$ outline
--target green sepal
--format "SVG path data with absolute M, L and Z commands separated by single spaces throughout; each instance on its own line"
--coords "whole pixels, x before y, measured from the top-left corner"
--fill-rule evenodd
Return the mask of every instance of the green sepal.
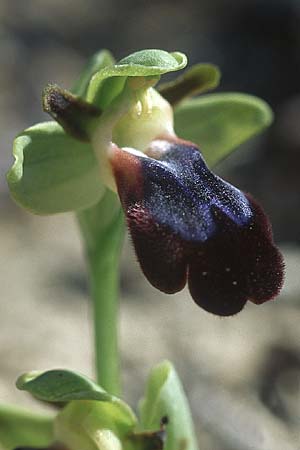
M 192 96 L 214 89 L 219 85 L 221 74 L 217 66 L 210 64 L 196 64 L 184 72 L 184 74 L 178 77 L 173 81 L 161 84 L 158 88 L 158 90 L 163 97 L 173 106 L 177 104 L 186 98 Z
M 102 111 L 95 106 L 74 95 L 70 92 L 56 85 L 48 84 L 43 92 L 43 110 L 47 113 L 62 126 L 69 135 L 77 139 L 87 142 L 90 140 L 89 132 L 96 119 L 100 117 Z
M 87 400 L 112 401 L 115 399 L 98 385 L 87 377 L 81 374 L 68 370 L 62 369 L 60 370 L 52 370 L 44 372 L 32 372 L 26 373 L 19 377 L 16 383 L 18 389 L 27 391 L 40 400 L 48 402 L 60 402 L 64 403 L 74 400 Z
M 147 385 L 145 396 L 142 400 L 140 406 L 141 425 L 143 429 L 150 430 L 156 430 L 161 422 L 162 418 L 168 418 L 168 424 L 166 427 L 166 433 L 167 437 L 164 449 L 167 450 L 179 449 L 192 450 L 197 450 L 197 445 L 194 428 L 188 403 L 179 378 L 174 368 L 170 362 L 165 361 L 154 368 L 150 374 Z
M 71 91 L 76 95 L 81 96 L 79 97 L 85 98 L 86 96 L 88 86 L 91 79 L 94 74 L 103 68 L 114 64 L 115 60 L 111 53 L 107 50 L 101 50 L 93 55 L 89 60 L 83 69 L 78 79 L 75 83 Z
M 79 210 L 91 206 L 100 200 L 105 190 L 100 180 L 98 164 L 92 148 L 88 143 L 83 143 L 68 136 L 60 126 L 54 122 L 45 122 L 34 126 L 22 132 L 14 141 L 13 153 L 15 161 L 7 175 L 8 184 L 12 195 L 16 202 L 25 208 L 36 214 L 52 214 L 69 211 Z
M 266 102 L 254 96 L 240 93 L 223 93 L 221 94 L 211 94 L 195 99 L 189 100 L 179 105 L 175 110 L 174 117 L 176 133 L 182 138 L 190 140 L 198 145 L 206 160 L 209 165 L 214 165 L 228 155 L 238 146 L 260 132 L 272 123 L 273 116 L 272 111 Z
M 48 447 L 54 440 L 53 426 L 54 418 L 51 414 L 35 414 L 28 410 L 10 405 L 0 405 L 0 446 L 1 450 L 12 450 L 18 447 L 32 447 L 41 448 Z
M 168 53 L 162 50 L 149 49 L 136 52 L 122 59 L 114 65 L 106 67 L 95 74 L 92 78 L 89 85 L 87 95 L 87 100 L 101 108 L 105 109 L 112 100 L 122 91 L 127 77 L 158 77 L 163 74 L 174 71 L 180 70 L 185 67 L 187 63 L 187 59 L 184 54 L 177 52 Z

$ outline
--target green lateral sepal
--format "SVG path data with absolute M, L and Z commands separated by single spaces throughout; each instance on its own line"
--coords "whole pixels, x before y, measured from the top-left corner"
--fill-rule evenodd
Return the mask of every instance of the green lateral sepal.
M 241 93 L 222 93 L 205 95 L 199 98 L 187 100 L 174 109 L 174 124 L 176 133 L 182 138 L 189 140 L 197 144 L 204 156 L 207 163 L 211 166 L 217 163 L 227 156 L 241 144 L 262 131 L 272 123 L 273 117 L 272 110 L 266 102 L 257 97 Z
M 26 209 L 36 214 L 53 214 L 63 212 L 80 210 L 91 206 L 99 201 L 105 192 L 105 188 L 100 179 L 99 168 L 92 146 L 88 143 L 81 142 L 67 135 L 59 124 L 53 122 L 44 122 L 29 128 L 21 133 L 14 141 L 13 154 L 15 161 L 7 175 L 7 180 L 12 196 L 16 202 Z

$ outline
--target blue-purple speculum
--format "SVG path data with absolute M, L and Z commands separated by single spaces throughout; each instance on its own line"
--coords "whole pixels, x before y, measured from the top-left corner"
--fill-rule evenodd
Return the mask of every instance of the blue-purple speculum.
M 173 137 L 155 139 L 143 155 L 129 149 L 115 149 L 111 157 L 111 162 L 121 200 L 137 256 L 144 274 L 153 286 L 166 293 L 174 293 L 182 290 L 187 283 L 192 297 L 197 304 L 209 312 L 223 316 L 233 315 L 242 310 L 247 300 L 260 304 L 275 297 L 279 292 L 282 285 L 284 268 L 282 256 L 273 241 L 271 225 L 260 205 L 249 195 L 242 192 L 211 172 L 208 168 L 199 150 L 193 143 Z

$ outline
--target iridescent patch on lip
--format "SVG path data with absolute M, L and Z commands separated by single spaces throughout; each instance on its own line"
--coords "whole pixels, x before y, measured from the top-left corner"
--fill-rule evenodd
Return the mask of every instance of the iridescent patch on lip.
M 233 315 L 243 308 L 247 300 L 260 304 L 275 297 L 279 292 L 282 285 L 284 268 L 282 256 L 274 244 L 270 223 L 262 209 L 253 199 L 211 172 L 206 165 L 198 148 L 190 142 L 172 138 L 154 140 L 147 153 L 148 158 L 137 153 L 116 149 L 111 158 L 111 162 L 118 190 L 138 259 L 145 275 L 152 285 L 165 293 L 179 292 L 187 282 L 193 299 L 199 306 L 212 313 L 223 316 Z

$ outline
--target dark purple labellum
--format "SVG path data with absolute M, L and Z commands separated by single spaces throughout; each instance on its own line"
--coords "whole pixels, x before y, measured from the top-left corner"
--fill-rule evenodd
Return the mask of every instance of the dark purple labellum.
M 126 150 L 116 149 L 111 160 L 119 193 L 139 262 L 145 275 L 153 286 L 166 293 L 178 292 L 188 283 L 191 294 L 196 303 L 209 312 L 223 316 L 234 315 L 243 308 L 247 300 L 260 304 L 275 297 L 279 292 L 282 285 L 284 268 L 282 256 L 273 242 L 271 226 L 263 210 L 253 199 L 214 174 L 208 169 L 198 148 L 192 143 L 178 139 L 162 139 L 153 142 L 147 152 L 148 157 L 139 156 Z

